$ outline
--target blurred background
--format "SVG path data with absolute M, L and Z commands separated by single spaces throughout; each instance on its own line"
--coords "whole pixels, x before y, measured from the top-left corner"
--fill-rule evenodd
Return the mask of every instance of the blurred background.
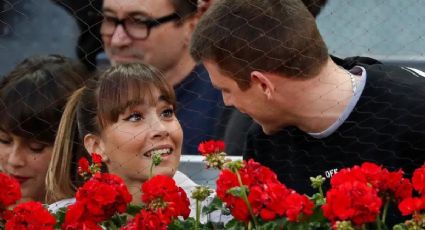
M 319 29 L 323 35 L 331 53 L 339 57 L 356 56 L 369 56 L 385 62 L 400 64 L 425 69 L 425 4 L 424 0 L 330 0 L 318 18 Z M 57 53 L 76 58 L 76 48 L 79 31 L 77 23 L 72 14 L 51 0 L 0 0 L 0 76 L 11 70 L 20 60 L 26 57 L 37 54 Z M 102 61 L 105 57 L 102 53 L 97 58 Z M 85 0 L 90 4 L 91 0 Z

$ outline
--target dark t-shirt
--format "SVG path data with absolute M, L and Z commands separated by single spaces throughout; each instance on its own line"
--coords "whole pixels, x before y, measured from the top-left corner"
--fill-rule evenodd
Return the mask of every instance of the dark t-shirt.
M 210 80 L 208 73 L 203 65 L 199 64 L 193 70 L 184 80 L 174 87 L 177 101 L 177 108 L 176 115 L 183 129 L 184 136 L 183 149 L 182 154 L 198 154 L 197 147 L 200 142 L 216 138 L 217 128 L 222 111 L 224 107 L 220 91 L 214 89 Z

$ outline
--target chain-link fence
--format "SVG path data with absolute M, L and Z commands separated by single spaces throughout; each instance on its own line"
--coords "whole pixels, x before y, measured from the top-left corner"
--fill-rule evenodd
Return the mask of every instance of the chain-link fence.
M 351 56 L 368 56 L 379 60 L 385 63 L 398 64 L 409 67 L 414 67 L 425 71 L 425 29 L 423 25 L 425 21 L 425 4 L 423 0 L 329 0 L 328 4 L 322 11 L 317 19 L 319 29 L 322 34 L 331 54 L 343 58 Z M 64 55 L 73 58 L 82 58 L 87 64 L 97 68 L 109 65 L 109 59 L 103 48 L 97 29 L 100 24 L 103 15 L 99 12 L 99 1 L 88 1 L 87 5 L 76 9 L 47 0 L 31 0 L 27 1 L 9 0 L 0 2 L 0 74 L 4 75 L 14 68 L 24 58 L 35 55 L 55 53 Z M 246 124 L 251 122 L 250 119 L 233 110 L 225 112 L 227 116 L 210 117 L 203 109 L 211 104 L 224 109 L 221 98 L 214 101 L 210 98 L 203 99 L 203 95 L 198 91 L 183 90 L 182 94 L 201 99 L 197 108 L 203 108 L 202 112 L 195 110 L 190 107 L 185 107 L 184 101 L 179 101 L 193 116 L 189 120 L 199 117 L 209 118 L 209 122 L 216 123 L 224 129 L 232 125 L 236 130 L 230 131 L 221 131 L 220 135 L 211 137 L 230 138 L 240 134 L 239 141 L 227 144 L 234 148 L 232 155 L 242 155 L 243 143 L 247 128 Z M 205 172 L 199 157 L 183 156 L 180 169 L 188 174 L 191 178 L 200 183 L 213 185 L 217 172 Z M 424 124 L 424 116 L 419 109 L 414 111 L 403 111 L 417 121 L 418 126 L 413 128 L 418 136 L 418 140 L 424 140 L 425 132 L 417 129 Z M 101 18 L 92 25 L 85 24 L 82 17 L 85 13 L 86 17 Z M 413 98 L 412 101 L 419 103 L 423 106 L 425 102 L 423 98 Z M 369 117 L 365 116 L 356 126 L 369 122 Z M 80 29 L 88 38 L 79 42 Z M 83 47 L 89 40 L 94 41 L 95 47 Z M 410 96 L 401 94 L 393 94 L 394 98 Z M 235 120 L 233 113 L 237 113 L 242 118 Z M 356 138 L 352 138 L 348 144 L 353 146 Z M 291 146 L 280 147 L 290 152 Z M 385 158 L 390 153 L 379 153 Z M 277 160 L 272 156 L 268 156 L 270 161 Z M 319 157 L 313 160 L 319 162 L 323 158 Z M 372 128 L 371 133 L 381 131 Z M 386 135 L 391 135 L 391 131 L 386 130 Z M 393 138 L 394 142 L 405 141 Z M 237 124 L 242 119 L 247 121 Z M 267 140 L 263 144 L 272 143 Z M 375 114 L 367 114 L 373 117 Z M 195 130 L 199 127 L 191 127 Z M 357 149 L 360 153 L 363 149 Z M 97 66 L 93 65 L 97 61 Z M 393 108 L 384 108 L 389 110 Z

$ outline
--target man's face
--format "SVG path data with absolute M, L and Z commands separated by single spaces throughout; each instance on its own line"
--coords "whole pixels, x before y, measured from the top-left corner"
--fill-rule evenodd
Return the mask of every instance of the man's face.
M 277 118 L 281 115 L 276 113 L 272 106 L 268 101 L 260 86 L 255 82 L 252 81 L 250 88 L 243 90 L 240 89 L 237 82 L 222 72 L 217 64 L 212 61 L 203 61 L 204 64 L 209 74 L 211 81 L 215 88 L 221 91 L 224 103 L 227 106 L 233 106 L 243 113 L 247 114 L 263 127 L 263 131 L 267 134 L 271 134 L 277 131 L 280 127 Z
M 102 35 L 102 39 L 104 43 L 105 50 L 113 65 L 120 63 L 145 63 L 150 64 L 163 71 L 167 71 L 177 65 L 183 53 L 187 52 L 188 38 L 190 34 L 187 20 L 182 25 L 176 25 L 176 20 L 172 20 L 155 27 L 151 28 L 149 35 L 146 39 L 136 39 L 130 36 L 122 25 L 117 25 L 112 35 Z M 139 21 L 155 19 L 172 14 L 175 10 L 169 0 L 104 0 L 103 9 L 104 16 L 110 18 L 115 18 L 121 20 L 130 18 Z

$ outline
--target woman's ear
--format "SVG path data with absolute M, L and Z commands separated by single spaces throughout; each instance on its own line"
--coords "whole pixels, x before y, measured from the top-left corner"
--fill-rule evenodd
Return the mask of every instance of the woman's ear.
M 109 159 L 107 155 L 105 153 L 103 143 L 100 138 L 99 136 L 92 134 L 86 134 L 84 138 L 84 146 L 88 153 L 95 153 L 99 154 L 102 158 L 103 163 L 104 162 L 107 162 Z
M 269 78 L 266 74 L 259 71 L 254 71 L 252 72 L 251 73 L 251 81 L 253 85 L 259 87 L 261 91 L 266 97 L 267 99 L 271 99 L 272 98 L 275 91 L 275 84 Z

